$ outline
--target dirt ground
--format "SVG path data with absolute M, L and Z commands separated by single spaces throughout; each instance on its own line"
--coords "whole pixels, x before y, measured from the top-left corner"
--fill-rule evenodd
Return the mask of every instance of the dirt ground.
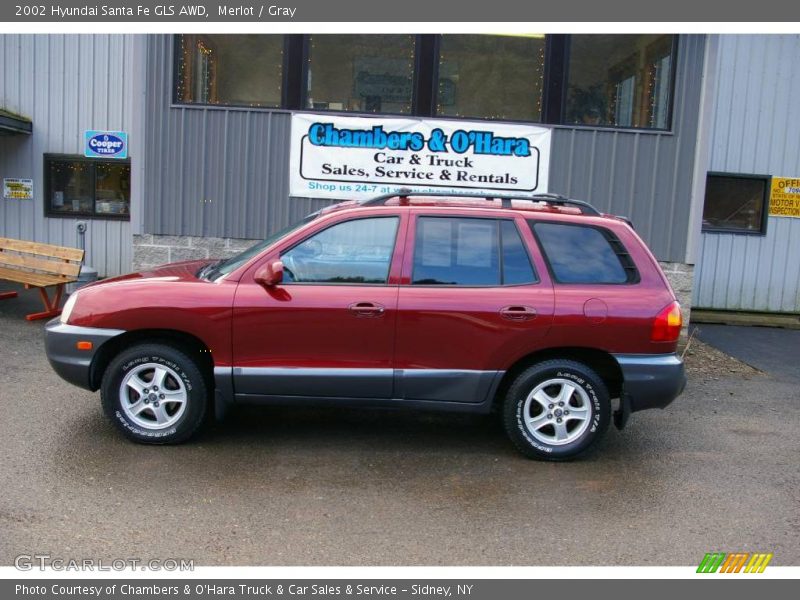
M 679 350 L 683 355 L 686 370 L 689 377 L 693 376 L 711 378 L 738 376 L 748 380 L 758 377 L 765 377 L 765 373 L 704 343 L 695 337 L 691 337 Z

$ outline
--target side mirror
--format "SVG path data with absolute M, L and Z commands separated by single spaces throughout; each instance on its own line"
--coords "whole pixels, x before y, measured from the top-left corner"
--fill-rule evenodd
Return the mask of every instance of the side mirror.
M 263 265 L 255 272 L 254 280 L 259 284 L 265 287 L 271 287 L 280 284 L 283 279 L 283 263 L 280 261 L 275 261 Z

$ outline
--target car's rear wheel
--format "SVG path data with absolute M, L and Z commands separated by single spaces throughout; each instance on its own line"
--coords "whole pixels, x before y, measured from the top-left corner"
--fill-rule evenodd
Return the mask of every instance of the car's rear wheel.
M 572 458 L 586 451 L 602 437 L 608 427 L 611 412 L 609 394 L 603 381 L 591 368 L 580 362 L 569 360 L 548 360 L 534 365 L 519 374 L 508 389 L 504 404 L 504 424 L 508 435 L 517 448 L 528 457 L 547 460 L 564 460 Z
M 140 344 L 122 352 L 112 360 L 104 374 L 101 389 L 101 397 L 105 413 L 123 434 L 137 442 L 157 444 L 178 443 L 187 440 L 203 422 L 208 402 L 208 393 L 205 379 L 198 365 L 181 351 L 165 344 Z

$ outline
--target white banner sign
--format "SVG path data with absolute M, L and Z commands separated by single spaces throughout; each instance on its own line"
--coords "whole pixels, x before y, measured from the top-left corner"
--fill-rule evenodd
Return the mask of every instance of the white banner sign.
M 547 192 L 551 133 L 549 128 L 504 123 L 430 119 L 347 117 L 317 114 L 294 114 L 292 120 L 290 196 L 342 199 L 360 199 L 388 193 L 395 193 L 404 188 L 420 192 L 428 191 L 533 195 Z

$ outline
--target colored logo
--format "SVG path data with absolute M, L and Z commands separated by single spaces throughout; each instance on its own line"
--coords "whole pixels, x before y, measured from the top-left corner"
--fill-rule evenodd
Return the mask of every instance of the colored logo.
M 345 147 L 415 151 L 419 151 L 426 147 L 432 152 L 441 153 L 453 152 L 463 154 L 471 150 L 476 155 L 531 157 L 531 145 L 529 140 L 523 137 L 501 137 L 491 131 L 475 130 L 456 130 L 449 135 L 439 128 L 433 129 L 427 139 L 422 132 L 385 130 L 383 125 L 373 126 L 370 130 L 338 128 L 332 123 L 316 122 L 308 128 L 308 139 L 314 146 Z
M 773 556 L 773 553 L 730 553 L 717 552 L 713 553 L 707 553 L 697 568 L 697 573 L 763 573 Z
M 89 157 L 115 158 L 122 159 L 127 158 L 127 133 L 119 131 L 86 131 L 84 138 L 84 156 Z

